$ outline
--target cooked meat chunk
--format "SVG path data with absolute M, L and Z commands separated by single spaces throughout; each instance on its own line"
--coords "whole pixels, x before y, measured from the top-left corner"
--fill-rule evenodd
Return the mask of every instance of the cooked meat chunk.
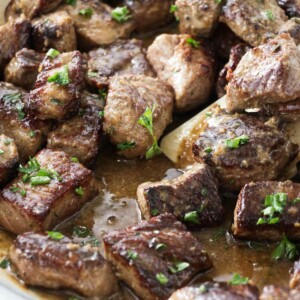
M 216 225 L 221 221 L 223 213 L 222 203 L 218 193 L 218 189 L 213 174 L 208 166 L 203 164 L 194 164 L 191 168 L 186 170 L 182 175 L 176 178 L 153 183 L 147 182 L 140 185 L 137 190 L 138 202 L 144 217 L 147 220 L 156 215 L 166 213 L 172 213 L 180 220 L 186 223 L 187 227 L 204 227 Z
M 0 186 L 4 186 L 2 185 L 7 182 L 15 172 L 17 165 L 19 161 L 19 156 L 17 147 L 13 140 L 1 133 L 0 138 Z
M 118 22 L 112 18 L 112 13 L 113 9 L 107 5 L 97 0 L 77 0 L 75 5 L 67 5 L 66 8 L 73 20 L 78 37 L 78 43 L 80 47 L 85 49 L 103 45 L 108 45 L 120 38 L 128 38 L 131 33 L 135 28 L 134 22 L 130 19 L 124 22 Z
M 300 53 L 293 39 L 287 34 L 282 34 L 266 44 L 253 49 L 247 52 L 243 57 L 232 75 L 227 88 L 227 110 L 230 112 L 251 108 L 256 108 L 260 107 L 264 104 L 268 104 L 286 102 L 297 99 L 300 95 L 299 71 L 300 69 Z
M 9 256 L 12 268 L 21 278 L 26 284 L 54 289 L 64 288 L 73 290 L 86 297 L 98 296 L 103 297 L 107 297 L 117 290 L 117 281 L 115 276 L 109 263 L 107 263 L 99 252 L 99 248 L 88 244 L 84 246 L 80 245 L 80 242 L 64 237 L 58 240 L 52 238 L 48 235 L 30 232 L 18 236 L 9 251 Z
M 103 240 L 106 257 L 114 266 L 117 271 L 117 276 L 127 284 L 142 299 L 152 300 L 157 299 L 166 299 L 177 289 L 183 286 L 189 282 L 195 274 L 208 270 L 212 267 L 212 263 L 206 253 L 198 241 L 191 233 L 187 231 L 185 226 L 181 223 L 173 216 L 169 214 L 165 214 L 151 219 L 150 221 L 144 221 L 136 226 L 130 227 L 124 230 L 114 231 L 104 236 Z
M 9 21 L 0 27 L 0 50 L 1 48 L 0 57 L 0 75 L 4 69 L 5 65 L 12 59 L 16 52 L 27 46 L 28 44 L 30 33 L 30 23 L 26 20 L 20 18 L 16 20 L 10 19 Z
M 76 50 L 76 35 L 72 19 L 66 11 L 61 10 L 50 14 L 44 15 L 32 21 L 32 32 L 33 46 L 37 51 L 44 52 L 48 49 L 52 48 L 56 49 L 61 52 L 67 52 L 71 51 Z
M 49 149 L 44 149 L 23 168 L 20 168 L 19 176 L 3 189 L 0 195 L 0 224 L 9 231 L 18 234 L 30 231 L 42 231 L 51 229 L 56 225 L 81 209 L 83 205 L 92 200 L 98 194 L 93 177 L 92 171 L 87 169 L 79 163 L 71 161 L 71 158 L 61 151 L 53 151 Z
M 300 184 L 294 183 L 290 181 L 283 182 L 269 181 L 262 181 L 264 182 L 249 183 L 244 186 L 239 195 L 234 214 L 233 234 L 239 238 L 245 239 L 264 240 L 276 241 L 281 239 L 284 233 L 289 238 L 293 240 L 299 240 L 300 236 L 298 228 L 298 225 L 300 221 L 300 215 L 299 211 L 300 203 L 294 200 L 300 197 Z M 268 207 L 272 207 L 272 203 L 276 203 L 280 203 L 279 205 L 282 209 L 271 214 L 266 213 L 264 210 Z
M 286 14 L 290 17 L 300 17 L 300 1 L 298 0 L 277 0 L 278 5 L 282 8 L 283 8 Z
M 289 281 L 290 288 L 294 289 L 296 288 L 300 288 L 300 260 L 299 260 L 295 262 L 293 267 L 291 271 L 291 275 L 290 282 Z
M 283 26 L 281 26 L 279 33 L 289 33 L 290 35 L 294 40 L 297 45 L 299 45 L 300 43 L 300 18 L 292 18 L 283 24 Z
M 209 52 L 202 46 L 197 44 L 193 46 L 189 42 L 192 36 L 188 35 L 176 35 L 162 34 L 156 38 L 152 45 L 148 49 L 148 58 L 154 69 L 157 73 L 159 78 L 166 81 L 173 86 L 175 93 L 175 108 L 177 111 L 184 112 L 193 109 L 206 102 L 208 99 L 212 90 L 214 77 L 214 60 Z
M 262 300 L 299 300 L 299 291 L 295 290 L 289 290 L 285 288 L 272 285 L 271 285 L 263 287 L 263 291 L 262 294 L 261 294 L 259 299 Z
M 146 110 L 152 110 L 153 124 L 153 135 L 158 141 L 166 127 L 172 121 L 173 103 L 174 97 L 172 87 L 163 81 L 141 75 L 125 75 L 123 76 L 114 76 L 110 81 L 109 89 L 104 112 L 104 132 L 110 135 L 111 142 L 116 145 L 120 145 L 124 143 L 131 143 L 132 147 L 120 151 L 118 153 L 130 158 L 145 155 L 146 151 L 152 146 L 154 139 L 145 127 L 139 124 L 139 120 Z
M 226 283 L 222 282 L 206 282 L 196 287 L 196 286 L 185 287 L 173 293 L 169 300 L 258 300 L 259 293 L 256 287 L 248 284 L 240 285 L 230 285 Z
M 252 46 L 257 46 L 264 43 L 269 39 L 275 37 L 283 23 L 287 20 L 287 17 L 282 9 L 277 5 L 276 0 L 261 1 L 251 0 L 227 0 L 219 21 L 223 22 L 237 35 Z
M 132 15 L 132 19 L 136 22 L 136 29 L 139 31 L 144 31 L 162 26 L 168 24 L 174 18 L 170 11 L 170 8 L 174 1 L 175 0 L 163 0 L 165 1 L 157 0 L 122 0 L 122 6 L 126 6 L 130 11 Z
M 230 75 L 236 68 L 241 59 L 250 48 L 247 44 L 241 43 L 232 47 L 230 53 L 229 61 L 220 72 L 219 75 L 216 87 L 218 97 L 220 98 L 226 94 L 226 87 L 228 83 L 227 76 L 227 74 L 229 74 L 229 78 L 231 77 Z
M 179 20 L 180 33 L 185 33 L 197 36 L 201 36 L 208 37 L 211 35 L 217 24 L 221 10 L 222 5 L 214 0 L 176 0 L 175 5 L 176 3 L 177 8 L 176 15 Z
M 103 111 L 104 106 L 102 101 L 100 100 L 100 96 L 95 94 L 90 94 L 86 92 L 84 96 L 96 102 L 100 102 L 98 106 L 92 105 L 85 103 L 81 106 L 78 115 L 64 122 L 58 124 L 54 130 L 48 136 L 47 147 L 54 150 L 61 150 L 73 157 L 75 157 L 82 163 L 89 166 L 94 162 L 98 153 L 100 146 L 100 134 L 102 126 L 101 118 L 99 114 Z M 89 102 L 89 100 L 85 100 L 84 102 Z
M 8 83 L 0 82 L 0 132 L 13 139 L 18 148 L 20 159 L 22 161 L 27 161 L 29 157 L 33 157 L 42 146 L 46 139 L 46 135 L 49 131 L 51 127 L 51 123 L 39 120 L 31 114 L 24 111 L 24 99 L 26 99 L 28 95 L 25 91 Z
M 6 67 L 4 75 L 5 75 L 5 81 L 9 82 L 29 90 L 33 89 L 37 78 L 39 65 L 42 61 L 45 55 L 30 49 L 24 48 L 22 50 L 18 51 L 14 57 Z
M 274 118 L 267 120 L 250 115 L 235 114 L 231 115 L 218 113 L 204 120 L 204 127 L 193 147 L 194 158 L 198 161 L 210 165 L 215 171 L 220 183 L 220 186 L 227 190 L 234 191 L 239 191 L 247 183 L 252 181 L 273 180 L 277 179 L 281 172 L 297 155 L 299 151 L 299 147 L 291 142 L 284 129 L 277 125 L 278 120 Z
M 31 1 L 25 0 L 12 0 L 6 10 L 6 19 L 10 16 L 15 17 L 23 14 L 27 17 L 25 18 L 31 19 L 34 17 L 38 16 L 38 15 L 47 13 L 55 9 L 62 1 L 63 0 L 29 0 Z
M 86 65 L 82 55 L 79 51 L 74 51 L 61 54 L 53 58 L 47 55 L 40 66 L 40 72 L 37 79 L 34 90 L 30 92 L 30 95 L 27 104 L 27 108 L 33 112 L 39 119 L 50 119 L 61 120 L 66 118 L 78 111 L 81 93 L 84 87 L 84 77 Z
M 88 61 L 89 72 L 87 73 L 88 77 L 88 81 L 92 86 L 96 86 L 98 88 L 102 88 L 108 84 L 109 78 L 115 75 L 125 75 L 129 74 L 138 75 L 154 76 L 154 72 L 147 59 L 145 51 L 143 47 L 143 43 L 141 40 L 134 39 L 130 40 L 119 40 L 108 47 L 101 47 L 88 53 L 89 60 Z

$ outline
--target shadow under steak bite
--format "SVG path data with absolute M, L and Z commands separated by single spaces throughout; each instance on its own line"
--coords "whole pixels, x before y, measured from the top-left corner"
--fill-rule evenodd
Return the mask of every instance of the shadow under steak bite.
M 275 0 L 262 1 L 248 0 L 227 0 L 226 4 L 223 6 L 220 21 L 224 23 L 239 37 L 252 46 L 257 46 L 264 43 L 269 39 L 275 37 L 283 23 L 288 19 L 283 10 L 278 5 Z
M 98 88 L 102 88 L 108 85 L 110 77 L 117 75 L 144 75 L 154 77 L 154 72 L 146 57 L 146 52 L 143 46 L 143 40 L 132 39 L 130 40 L 119 40 L 107 47 L 103 47 L 93 50 L 88 53 L 88 67 L 87 80 L 89 84 Z
M 12 138 L 17 146 L 21 162 L 27 161 L 29 157 L 33 157 L 42 146 L 46 140 L 46 136 L 51 128 L 51 123 L 37 119 L 36 117 L 24 110 L 25 100 L 29 95 L 24 90 L 6 82 L 0 82 L 0 132 L 6 135 L 10 138 Z
M 152 300 L 157 299 L 167 299 L 175 290 L 184 286 L 198 273 L 208 270 L 212 267 L 212 263 L 207 253 L 203 250 L 201 245 L 198 241 L 191 233 L 187 231 L 185 226 L 170 214 L 165 214 L 151 219 L 150 221 L 144 221 L 137 225 L 124 230 L 114 231 L 107 234 L 103 237 L 104 247 L 107 260 L 112 263 L 117 272 L 117 276 L 122 280 L 142 299 Z
M 221 12 L 222 4 L 224 3 L 213 0 L 176 0 L 175 4 L 177 7 L 175 14 L 179 21 L 180 32 L 190 34 L 195 36 L 210 37 L 218 23 L 219 17 Z
M 31 159 L 26 166 L 20 167 L 18 177 L 11 182 L 1 191 L 0 198 L 0 224 L 6 229 L 16 234 L 23 233 L 29 231 L 42 231 L 52 229 L 56 225 L 80 210 L 86 203 L 92 200 L 98 193 L 92 172 L 79 163 L 72 161 L 71 158 L 61 151 L 53 151 L 49 149 L 44 149 L 38 153 L 38 155 Z
M 282 236 L 286 235 L 289 239 L 296 240 L 300 239 L 299 225 L 300 221 L 300 201 L 298 201 L 300 197 L 300 184 L 289 181 L 284 182 L 268 181 L 259 182 L 246 184 L 239 195 L 234 214 L 234 223 L 232 227 L 233 233 L 237 238 L 255 240 L 263 240 L 276 241 L 281 240 Z
M 89 244 L 83 246 L 78 242 L 63 236 L 59 234 L 59 239 L 53 239 L 49 235 L 30 232 L 18 236 L 9 251 L 9 257 L 12 268 L 27 285 L 39 286 L 52 289 L 59 289 L 63 288 L 73 290 L 82 295 L 88 297 L 98 296 L 99 297 L 107 297 L 114 293 L 118 288 L 116 278 L 109 263 L 107 263 L 99 252 L 99 247 L 94 247 Z
M 238 192 L 246 183 L 267 180 L 275 180 L 289 163 L 296 157 L 299 151 L 299 147 L 291 142 L 287 134 L 276 118 L 266 119 L 244 114 L 226 114 L 218 112 L 210 117 L 206 118 L 203 125 L 203 129 L 193 146 L 194 159 L 199 162 L 208 164 L 214 170 L 220 185 L 225 190 Z
M 191 168 L 186 170 L 183 174 L 176 178 L 169 180 L 163 180 L 159 182 L 147 182 L 140 185 L 137 190 L 138 202 L 143 215 L 147 220 L 156 215 L 166 213 L 171 213 L 177 217 L 180 221 L 185 222 L 188 227 L 192 227 L 198 228 L 216 225 L 222 220 L 223 214 L 223 209 L 221 200 L 219 196 L 217 184 L 211 171 L 207 165 L 195 163 Z
M 56 57 L 46 56 L 40 67 L 40 72 L 38 75 L 34 90 L 31 91 L 26 106 L 31 112 L 41 119 L 47 119 L 62 120 L 69 117 L 77 112 L 79 107 L 79 102 L 84 86 L 84 78 L 86 67 L 86 63 L 82 55 L 79 51 L 74 51 L 56 55 Z
M 206 282 L 195 286 L 191 286 L 185 287 L 173 293 L 169 300 L 259 300 L 259 293 L 258 288 L 249 284 L 233 285 L 223 282 Z
M 141 75 L 125 75 L 123 76 L 115 76 L 111 78 L 104 113 L 104 132 L 109 134 L 111 142 L 117 146 L 120 154 L 126 157 L 131 158 L 144 155 L 150 149 L 154 142 L 154 137 L 158 140 L 161 136 L 167 125 L 171 123 L 172 119 L 174 95 L 172 87 L 165 82 L 154 78 Z M 153 137 L 144 126 L 139 123 L 139 119 L 144 115 L 146 110 L 153 116 Z M 127 147 L 122 148 L 123 145 L 131 145 Z
M 202 46 L 200 42 L 194 41 L 190 35 L 178 35 L 162 34 L 155 39 L 148 49 L 147 56 L 159 78 L 169 83 L 173 88 L 175 92 L 175 110 L 179 112 L 186 112 L 199 106 L 207 101 L 211 93 L 214 82 L 214 74 L 215 62 L 209 51 Z

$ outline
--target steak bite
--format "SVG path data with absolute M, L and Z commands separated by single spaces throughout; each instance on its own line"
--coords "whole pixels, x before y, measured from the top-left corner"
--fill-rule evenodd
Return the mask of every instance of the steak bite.
M 31 114 L 24 111 L 24 103 L 28 95 L 23 89 L 15 87 L 11 84 L 3 82 L 0 82 L 0 132 L 6 135 L 10 138 L 12 138 L 17 146 L 21 162 L 27 161 L 29 157 L 33 157 L 42 146 L 46 139 L 46 136 L 51 127 L 51 123 L 39 120 Z
M 117 281 L 115 276 L 109 263 L 107 263 L 99 252 L 99 248 L 89 244 L 82 246 L 79 242 L 60 235 L 58 239 L 54 239 L 48 235 L 30 232 L 18 236 L 9 251 L 9 257 L 12 268 L 27 285 L 39 286 L 52 289 L 62 289 L 60 288 L 70 289 L 84 296 L 89 297 L 97 296 L 104 297 L 108 297 L 117 290 Z
M 299 300 L 299 291 L 297 290 L 289 290 L 289 289 L 273 285 L 269 285 L 264 287 L 259 299 L 262 300 Z
M 269 104 L 287 102 L 300 97 L 300 85 L 299 81 L 300 59 L 300 53 L 295 43 L 289 34 L 282 34 L 277 37 L 266 44 L 253 49 L 247 52 L 241 60 L 232 75 L 227 88 L 227 110 L 230 112 L 243 110 L 249 108 L 258 108 L 265 104 Z
M 103 112 L 104 104 L 99 95 L 87 93 L 86 91 L 83 97 L 88 99 L 83 100 L 80 106 L 80 110 L 78 115 L 64 122 L 58 124 L 52 132 L 48 136 L 47 143 L 47 147 L 54 150 L 61 150 L 72 157 L 76 157 L 82 164 L 90 166 L 95 160 L 100 147 L 100 134 L 102 127 L 102 119 L 99 114 Z M 97 102 L 92 104 L 91 105 L 90 101 Z
M 190 286 L 180 289 L 173 293 L 169 300 L 259 300 L 259 292 L 257 288 L 249 284 L 235 285 L 231 285 L 224 282 L 206 282 L 196 286 Z
M 152 45 L 148 49 L 148 58 L 154 69 L 157 73 L 159 78 L 168 82 L 174 88 L 175 94 L 175 111 L 184 112 L 196 108 L 207 101 L 211 93 L 214 82 L 214 60 L 211 55 L 200 43 L 193 40 L 190 35 L 178 35 L 162 34 L 156 38 Z
M 278 4 L 285 12 L 289 17 L 300 17 L 300 1 L 298 0 L 276 0 Z
M 291 274 L 289 285 L 291 289 L 299 289 L 300 287 L 300 260 L 299 260 L 295 262 L 293 267 L 290 272 Z
M 39 53 L 31 49 L 23 48 L 22 50 L 18 51 L 14 57 L 5 68 L 5 81 L 21 87 L 25 89 L 29 90 L 33 89 L 37 78 L 39 66 L 42 61 L 44 57 L 44 54 Z
M 151 219 L 150 221 L 144 221 L 136 226 L 130 227 L 124 230 L 114 231 L 108 234 L 103 237 L 106 259 L 112 263 L 117 272 L 117 276 L 127 284 L 140 298 L 149 300 L 160 299 L 166 299 L 177 289 L 185 285 L 199 272 L 203 272 L 212 268 L 212 263 L 207 254 L 198 241 L 191 233 L 186 230 L 186 227 L 170 214 L 165 214 Z
M 230 191 L 239 191 L 246 183 L 267 180 L 276 180 L 283 170 L 297 155 L 299 151 L 299 147 L 291 142 L 287 134 L 282 126 L 278 125 L 278 120 L 275 118 L 268 119 L 256 117 L 252 115 L 235 114 L 231 115 L 217 112 L 213 115 L 205 119 L 202 130 L 193 146 L 193 151 L 195 160 L 207 164 L 213 168 L 219 181 L 221 187 Z
M 185 222 L 188 227 L 204 227 L 216 225 L 221 221 L 223 214 L 223 209 L 221 200 L 219 196 L 218 189 L 213 174 L 208 166 L 203 164 L 194 164 L 191 168 L 186 170 L 181 176 L 170 180 L 163 180 L 155 183 L 147 182 L 140 185 L 137 190 L 138 202 L 144 218 L 148 220 L 153 216 L 165 213 L 171 213 L 181 221 Z
M 267 181 L 245 184 L 239 195 L 234 214 L 234 223 L 232 227 L 233 233 L 236 237 L 243 239 L 264 240 L 277 241 L 281 239 L 284 234 L 290 239 L 295 240 L 300 240 L 300 235 L 299 231 L 300 215 L 299 211 L 300 203 L 296 200 L 300 198 L 300 185 L 289 181 L 284 182 Z
M 269 39 L 275 37 L 283 23 L 287 20 L 287 17 L 282 9 L 277 5 L 276 0 L 261 1 L 247 0 L 227 0 L 226 4 L 224 5 L 220 19 L 220 21 L 224 23 L 239 37 L 252 46 L 257 46 L 264 43 Z
M 166 127 L 172 121 L 173 103 L 174 97 L 172 87 L 163 81 L 141 75 L 125 75 L 123 76 L 115 76 L 111 78 L 104 113 L 104 132 L 110 135 L 110 141 L 118 147 L 119 153 L 129 158 L 143 156 L 161 136 Z M 153 121 L 153 135 L 138 121 L 146 115 L 147 120 L 151 117 L 148 114 L 152 115 Z M 123 145 L 132 145 L 129 147 L 123 147 Z
M 21 166 L 19 176 L 3 189 L 0 195 L 0 224 L 6 229 L 16 234 L 23 233 L 29 231 L 42 231 L 52 229 L 56 225 L 80 210 L 82 206 L 97 196 L 97 190 L 92 172 L 79 163 L 75 162 L 62 151 L 53 151 L 49 149 L 44 149 L 24 167 Z
M 34 49 L 38 51 L 43 52 L 51 48 L 56 49 L 61 52 L 67 52 L 75 50 L 77 46 L 76 41 L 76 35 L 72 19 L 66 11 L 61 10 L 50 14 L 44 15 L 32 21 L 32 37 Z
M 197 36 L 210 37 L 217 25 L 221 10 L 222 4 L 214 0 L 176 0 L 177 11 L 175 13 L 179 21 L 180 32 L 189 34 Z
M 82 55 L 79 51 L 75 51 L 59 54 L 53 58 L 47 55 L 40 66 L 40 71 L 35 85 L 35 89 L 31 91 L 27 104 L 27 109 L 33 112 L 39 119 L 50 119 L 61 120 L 71 116 L 77 112 L 79 107 L 79 102 L 84 86 L 84 78 L 86 65 Z
M 12 176 L 15 172 L 19 161 L 19 156 L 17 147 L 13 140 L 1 133 L 0 138 L 0 186 L 1 186 L 9 180 L 10 180 Z
M 145 49 L 143 48 L 143 44 L 142 40 L 133 39 L 129 40 L 119 40 L 107 47 L 101 47 L 88 53 L 88 67 L 89 69 L 87 75 L 89 84 L 98 88 L 102 88 L 108 84 L 110 78 L 114 75 L 125 75 L 129 74 L 136 75 L 144 75 L 154 77 L 154 72 L 146 57 Z

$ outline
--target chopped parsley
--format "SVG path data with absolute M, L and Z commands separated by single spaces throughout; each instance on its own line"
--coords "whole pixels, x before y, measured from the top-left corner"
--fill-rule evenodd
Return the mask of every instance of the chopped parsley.
M 158 243 L 155 247 L 155 250 L 162 250 L 167 248 L 167 245 L 162 243 Z
M 4 140 L 4 144 L 6 145 L 10 145 L 13 140 L 13 139 L 8 138 Z
M 200 42 L 192 38 L 187 38 L 186 41 L 187 44 L 189 44 L 194 48 L 199 48 L 200 44 Z
M 208 291 L 207 287 L 203 284 L 199 286 L 199 289 L 200 293 L 206 293 Z
M 60 106 L 64 105 L 63 104 L 61 100 L 54 98 L 53 97 L 50 101 L 55 105 Z
M 101 97 L 101 99 L 106 99 L 107 95 L 107 93 L 106 89 L 99 89 L 99 94 Z
M 230 285 L 244 285 L 249 283 L 249 279 L 248 277 L 244 277 L 239 274 L 235 273 L 234 273 L 231 280 L 229 282 Z
M 175 274 L 176 273 L 180 272 L 184 270 L 190 266 L 190 264 L 186 262 L 176 262 L 174 265 L 174 266 L 169 267 L 170 271 Z
M 93 14 L 93 10 L 90 8 L 85 8 L 87 9 L 82 9 L 79 11 L 79 15 L 83 16 L 87 18 L 91 18 L 92 14 Z
M 46 54 L 46 56 L 53 58 L 54 58 L 60 54 L 61 53 L 57 50 L 52 48 L 51 49 L 50 48 Z
M 14 193 L 15 193 L 19 191 L 19 188 L 15 185 L 14 185 L 10 187 L 9 190 Z
M 271 257 L 273 260 L 277 260 L 284 259 L 292 260 L 299 256 L 299 253 L 296 246 L 291 241 L 290 242 L 286 236 L 284 236 L 281 241 L 272 252 Z
M 98 73 L 94 72 L 91 72 L 91 71 L 87 73 L 88 77 L 94 78 L 92 77 L 98 77 L 99 76 Z
M 99 114 L 99 117 L 103 118 L 105 114 L 104 110 L 100 111 L 99 110 L 98 116 Z
M 50 238 L 51 238 L 55 240 L 59 240 L 63 238 L 65 236 L 61 233 L 56 231 L 46 231 L 46 232 Z
M 196 211 L 190 211 L 192 212 L 185 213 L 184 217 L 184 221 L 187 222 L 195 224 L 200 224 L 199 219 L 198 212 Z
M 83 238 L 87 237 L 91 235 L 90 232 L 90 231 L 87 227 L 83 226 L 76 226 L 73 228 L 72 235 L 78 237 Z
M 2 97 L 2 98 L 4 102 L 6 105 L 13 104 L 18 114 L 18 119 L 21 120 L 25 118 L 25 114 L 23 110 L 24 106 L 24 105 L 21 99 L 22 95 L 20 92 L 15 92 L 17 93 L 7 94 Z
M 51 182 L 51 178 L 47 176 L 33 176 L 35 177 L 31 177 L 30 182 L 32 186 L 35 186 L 49 184 Z
M 0 155 L 3 155 L 4 154 L 4 150 L 0 149 Z
M 265 12 L 265 16 L 266 16 L 268 20 L 273 21 L 274 21 L 275 17 L 274 19 L 274 15 L 272 11 L 270 10 L 266 10 Z
M 127 250 L 127 255 L 128 259 L 132 260 L 136 260 L 138 257 L 138 255 L 135 251 L 131 250 Z
M 47 81 L 50 82 L 56 83 L 62 86 L 66 85 L 70 83 L 68 67 L 69 66 L 65 65 L 62 70 L 57 72 L 53 75 L 48 78 Z
M 168 278 L 162 273 L 157 273 L 156 276 L 156 278 L 160 284 L 165 285 L 168 283 Z
M 159 210 L 157 209 L 152 209 L 151 212 L 152 216 L 157 216 L 159 214 Z
M 135 148 L 135 142 L 126 142 L 118 144 L 117 145 L 117 149 L 122 151 L 133 148 L 134 146 Z
M 74 157 L 73 158 L 72 156 L 71 161 L 75 163 L 79 163 L 79 162 L 78 158 Z
M 76 188 L 75 191 L 76 194 L 82 197 L 84 194 L 84 189 L 80 186 Z
M 123 23 L 127 21 L 132 17 L 128 8 L 126 7 L 128 6 L 123 6 L 125 7 L 116 7 L 111 13 L 111 18 L 120 23 Z
M 220 4 L 221 4 L 223 0 L 215 0 L 215 3 Z
M 249 142 L 250 138 L 246 135 L 242 135 L 233 139 L 227 139 L 225 142 L 227 147 L 231 149 L 236 149 L 240 147 L 238 146 L 244 145 Z
M 8 258 L 6 257 L 0 262 L 0 266 L 2 269 L 6 269 L 10 264 L 10 262 Z
M 27 195 L 27 191 L 23 189 L 21 191 L 20 189 L 20 194 L 23 198 L 24 197 Z
M 296 197 L 298 198 L 293 199 L 291 202 L 291 204 L 295 205 L 296 204 L 300 202 L 300 198 Z
M 208 147 L 204 149 L 204 152 L 207 153 L 211 153 L 212 152 L 212 148 Z
M 77 1 L 78 0 L 66 0 L 66 3 L 70 5 L 75 6 Z
M 213 112 L 209 111 L 208 112 L 207 111 L 205 115 L 207 118 L 212 116 L 213 114 Z
M 36 136 L 36 132 L 34 131 L 30 131 L 29 134 L 30 137 L 32 138 Z

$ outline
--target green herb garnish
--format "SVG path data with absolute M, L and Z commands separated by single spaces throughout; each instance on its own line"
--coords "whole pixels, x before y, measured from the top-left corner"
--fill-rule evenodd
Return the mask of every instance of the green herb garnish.
M 60 54 L 61 53 L 57 50 L 52 48 L 51 49 L 50 48 L 46 54 L 46 56 L 53 58 L 54 58 Z
M 157 209 L 152 209 L 151 212 L 152 216 L 157 216 L 159 214 L 159 210 Z
M 92 16 L 93 12 L 94 11 L 90 8 L 85 8 L 87 9 L 82 9 L 79 11 L 79 15 L 83 16 L 87 18 L 90 18 Z
M 192 211 L 187 213 L 184 215 L 184 220 L 185 222 L 189 222 L 195 224 L 200 224 L 199 219 L 198 212 L 196 211 Z
M 77 1 L 78 0 L 66 0 L 66 3 L 70 5 L 75 6 Z
M 292 260 L 298 257 L 299 253 L 296 246 L 286 238 L 285 234 L 281 241 L 272 252 L 271 257 L 273 260 L 277 260 L 284 259 Z
M 91 235 L 90 232 L 90 231 L 87 227 L 83 226 L 75 226 L 73 229 L 72 235 L 78 237 L 83 238 L 87 237 Z
M 78 158 L 74 157 L 73 158 L 72 156 L 71 161 L 75 163 L 79 163 L 79 162 Z
M 128 259 L 132 260 L 136 260 L 138 256 L 137 252 L 136 252 L 132 250 L 127 250 L 127 255 Z
M 64 105 L 63 104 L 61 100 L 54 98 L 53 97 L 50 101 L 55 105 L 60 106 Z
M 186 262 L 177 262 L 173 265 L 175 266 L 169 267 L 169 268 L 172 273 L 174 273 L 174 274 L 182 271 L 190 266 L 190 264 Z
M 69 84 L 70 82 L 68 71 L 68 67 L 69 66 L 65 65 L 62 70 L 57 72 L 53 75 L 48 78 L 47 81 L 50 82 L 56 83 L 62 86 Z
M 3 259 L 0 263 L 0 267 L 3 269 L 5 269 L 9 266 L 10 262 L 8 258 L 7 257 Z
M 178 11 L 178 6 L 176 5 L 171 5 L 170 9 L 170 13 L 174 13 Z
M 47 176 L 33 176 L 35 177 L 31 177 L 30 182 L 32 186 L 35 186 L 49 184 L 51 182 L 51 178 Z
M 127 21 L 132 17 L 128 8 L 126 7 L 128 6 L 123 6 L 125 7 L 116 7 L 111 13 L 111 18 L 120 23 L 123 23 Z
M 266 10 L 265 12 L 265 16 L 266 16 L 268 20 L 273 21 L 274 21 L 274 15 L 272 11 L 270 10 Z
M 200 44 L 200 42 L 192 38 L 187 38 L 186 41 L 187 44 L 189 44 L 194 48 L 199 48 Z
M 4 150 L 0 149 L 0 155 L 3 155 L 4 154 Z
M 46 231 L 46 232 L 50 238 L 54 239 L 55 240 L 59 240 L 63 238 L 64 236 L 62 233 L 54 231 Z
M 204 152 L 207 153 L 211 153 L 212 152 L 212 148 L 208 147 L 204 149 Z
M 156 279 L 158 280 L 160 284 L 165 285 L 168 283 L 168 278 L 162 273 L 157 273 L 156 275 Z
M 34 131 L 30 131 L 29 134 L 30 137 L 32 138 L 36 136 L 36 132 Z
M 167 245 L 162 243 L 158 243 L 155 247 L 155 250 L 162 250 L 167 248 Z
M 240 274 L 234 273 L 232 278 L 229 282 L 230 285 L 244 285 L 248 284 L 249 280 L 249 278 L 247 277 L 242 277 Z
M 246 135 L 242 135 L 233 139 L 227 139 L 225 142 L 227 147 L 231 149 L 235 149 L 240 147 L 239 146 L 243 145 L 249 142 L 249 137 Z
M 84 189 L 80 186 L 76 188 L 75 191 L 76 194 L 82 197 L 84 194 Z
M 135 148 L 135 142 L 126 142 L 118 144 L 117 145 L 117 149 L 122 151 L 133 148 L 134 146 Z
M 23 198 L 24 197 L 27 195 L 27 191 L 23 189 L 21 191 L 20 189 L 20 194 Z

